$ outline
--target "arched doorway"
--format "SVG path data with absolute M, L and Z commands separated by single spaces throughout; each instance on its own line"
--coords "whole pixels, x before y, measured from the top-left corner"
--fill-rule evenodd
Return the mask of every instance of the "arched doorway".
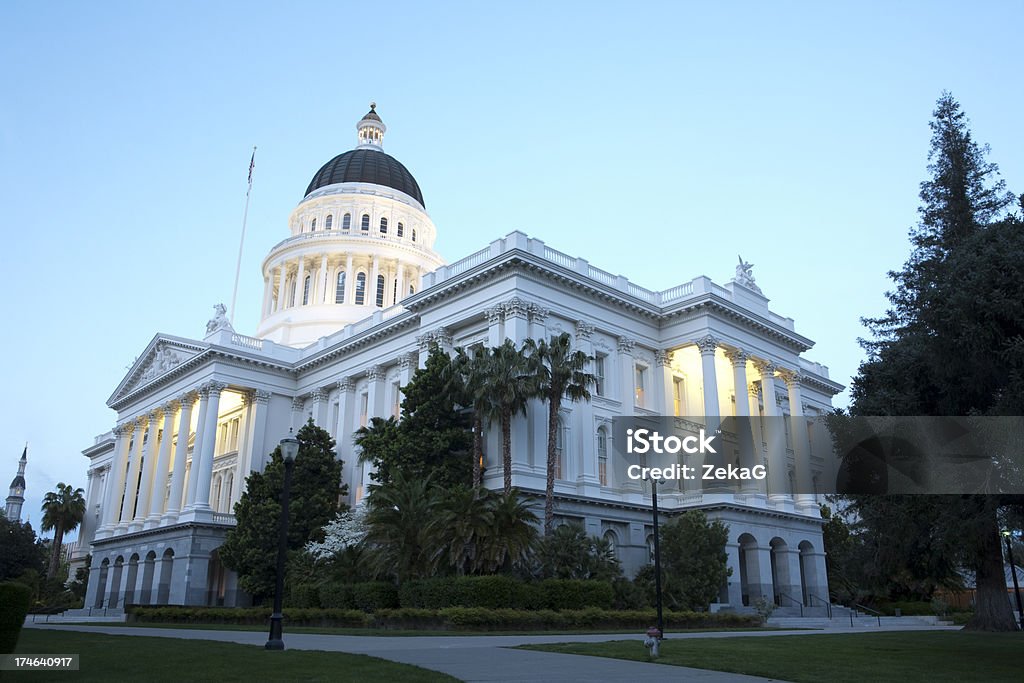
M 739 547 L 740 586 L 743 606 L 750 606 L 759 598 L 763 597 L 767 600 L 772 600 L 772 588 L 770 572 L 770 565 L 762 566 L 760 554 L 767 551 L 760 548 L 755 538 L 750 533 L 743 533 L 737 540 Z
M 137 598 L 135 592 L 138 576 L 139 555 L 136 553 L 130 557 L 128 565 L 127 579 L 124 594 L 124 606 L 131 604 L 136 604 Z
M 118 607 L 119 603 L 119 598 L 118 593 L 120 589 L 124 562 L 123 556 L 119 556 L 115 559 L 114 568 L 111 574 L 111 581 L 109 589 L 109 595 L 107 607 L 112 608 Z
M 206 604 L 213 606 L 224 606 L 224 602 L 226 586 L 226 572 L 224 567 L 220 560 L 218 551 L 214 550 L 211 554 L 208 567 L 207 596 Z
M 170 587 L 172 578 L 174 553 L 173 549 L 169 548 L 164 551 L 161 558 L 157 592 L 156 603 L 162 605 L 166 605 L 170 603 Z
M 102 608 L 108 590 L 107 585 L 110 563 L 109 558 L 105 558 L 101 563 L 97 582 L 97 589 L 94 604 L 94 608 Z
M 150 551 L 146 556 L 143 566 L 143 574 L 141 591 L 139 596 L 140 604 L 145 605 L 152 604 L 154 571 L 155 565 L 156 555 L 154 551 Z

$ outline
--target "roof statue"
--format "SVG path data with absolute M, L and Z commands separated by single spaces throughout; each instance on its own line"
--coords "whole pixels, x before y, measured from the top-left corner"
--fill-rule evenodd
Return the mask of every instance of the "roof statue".
M 206 333 L 208 335 L 221 330 L 226 330 L 233 331 L 233 328 L 226 315 L 227 309 L 223 303 L 219 303 L 214 306 L 215 316 L 207 322 Z
M 750 289 L 758 293 L 762 293 L 760 288 L 756 285 L 755 280 L 752 274 L 753 263 L 745 262 L 740 255 L 738 257 L 739 262 L 735 271 L 734 282 Z

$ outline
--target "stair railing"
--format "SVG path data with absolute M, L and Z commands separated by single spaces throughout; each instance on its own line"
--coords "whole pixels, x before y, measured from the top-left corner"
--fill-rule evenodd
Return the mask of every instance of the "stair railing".
M 827 617 L 831 620 L 833 616 L 832 609 L 832 605 L 830 600 L 825 600 L 811 593 L 808 593 L 809 600 L 810 606 L 814 607 L 814 600 L 817 600 L 825 605 L 827 612 Z
M 882 613 L 876 610 L 867 607 L 857 603 L 853 603 L 853 606 L 864 611 L 875 615 L 878 623 L 878 626 L 881 627 L 880 617 L 882 616 Z
M 792 597 L 785 593 L 781 592 L 778 595 L 782 598 L 787 599 L 796 604 L 797 604 L 800 610 L 800 616 L 803 617 L 804 615 L 803 605 L 802 601 L 797 601 Z

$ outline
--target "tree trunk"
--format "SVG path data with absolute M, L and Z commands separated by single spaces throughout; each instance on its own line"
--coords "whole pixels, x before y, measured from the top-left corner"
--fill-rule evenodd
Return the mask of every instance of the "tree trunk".
M 479 411 L 474 414 L 473 439 L 473 466 L 472 475 L 473 479 L 472 483 L 474 489 L 479 489 L 482 483 L 482 467 L 481 462 L 483 455 L 483 426 Z
M 511 441 L 511 413 L 503 413 L 501 417 L 503 460 L 504 490 L 506 495 L 511 492 L 512 484 L 512 475 L 511 470 L 512 466 Z
M 63 530 L 63 525 L 59 520 L 55 527 L 54 538 L 49 566 L 46 578 L 51 579 L 56 575 L 60 565 L 60 553 L 62 544 Z
M 987 513 L 984 525 L 984 531 L 978 539 L 978 557 L 975 569 L 976 603 L 974 615 L 965 626 L 963 630 L 992 631 L 1018 631 L 1013 614 L 1008 595 L 1004 570 L 1002 548 L 994 506 Z
M 549 403 L 547 453 L 547 463 L 544 520 L 544 533 L 546 537 L 553 533 L 553 518 L 554 514 L 553 503 L 555 472 L 558 417 L 560 402 L 555 398 L 550 398 Z

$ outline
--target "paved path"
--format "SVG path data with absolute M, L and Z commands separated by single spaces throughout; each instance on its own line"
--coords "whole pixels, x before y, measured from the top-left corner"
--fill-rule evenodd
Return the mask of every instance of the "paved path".
M 595 682 L 694 681 L 698 683 L 724 683 L 729 682 L 764 683 L 770 679 L 699 669 L 595 657 L 511 649 L 514 645 L 568 642 L 601 642 L 609 640 L 635 639 L 640 649 L 642 637 L 636 633 L 622 634 L 491 636 L 353 636 L 285 633 L 285 644 L 290 649 L 333 651 L 370 655 L 446 673 L 466 682 L 478 681 L 529 682 Z M 264 632 L 71 625 L 26 624 L 27 628 L 82 631 L 107 634 L 209 640 L 261 645 L 267 641 Z
M 575 681 L 595 682 L 694 681 L 698 683 L 765 682 L 771 679 L 700 669 L 595 657 L 510 649 L 516 645 L 573 642 L 599 642 L 628 639 L 637 640 L 637 649 L 642 647 L 638 633 L 616 634 L 592 634 L 473 636 L 356 636 L 285 633 L 285 644 L 290 649 L 333 651 L 369 655 L 443 672 L 464 681 L 545 682 L 559 683 Z M 161 628 L 29 624 L 25 627 L 58 630 L 72 630 L 107 634 L 223 641 L 262 646 L 267 640 L 264 632 Z M 960 627 L 883 628 L 879 629 L 836 629 L 788 631 L 716 632 L 670 634 L 668 638 L 764 637 L 782 635 L 812 635 L 824 633 L 855 633 L 891 630 L 955 630 Z

